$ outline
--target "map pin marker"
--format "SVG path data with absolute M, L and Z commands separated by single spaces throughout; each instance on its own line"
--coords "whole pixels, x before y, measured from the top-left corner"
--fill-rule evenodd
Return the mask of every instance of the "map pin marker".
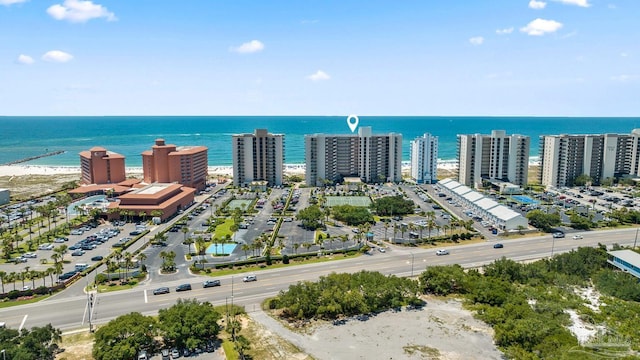
M 359 119 L 357 115 L 349 115 L 347 118 L 347 123 L 352 133 L 355 131 L 358 125 L 359 121 Z M 353 118 L 353 122 L 352 120 Z

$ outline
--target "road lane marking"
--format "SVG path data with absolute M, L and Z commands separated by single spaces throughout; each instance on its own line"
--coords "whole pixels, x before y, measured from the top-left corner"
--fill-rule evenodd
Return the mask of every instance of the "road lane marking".
M 21 331 L 24 326 L 25 322 L 26 322 L 28 315 L 25 315 L 23 318 L 23 319 L 19 327 L 18 331 Z

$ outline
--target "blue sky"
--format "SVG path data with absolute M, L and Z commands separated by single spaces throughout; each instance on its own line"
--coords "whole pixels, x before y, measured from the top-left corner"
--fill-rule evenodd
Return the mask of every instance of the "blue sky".
M 405 1 L 307 0 L 288 1 L 204 0 L 172 1 L 157 0 L 0 0 L 0 115 L 392 115 L 459 116 L 484 115 L 507 116 L 638 116 L 640 87 L 640 0 L 409 0 Z

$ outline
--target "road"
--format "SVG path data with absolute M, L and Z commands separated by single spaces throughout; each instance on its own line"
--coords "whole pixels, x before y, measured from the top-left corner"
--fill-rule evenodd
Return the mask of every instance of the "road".
M 145 314 L 155 314 L 159 309 L 171 306 L 180 298 L 193 298 L 219 305 L 231 302 L 245 306 L 249 313 L 257 308 L 261 301 L 300 281 L 315 280 L 332 272 L 356 272 L 363 269 L 401 276 L 417 275 L 427 266 L 457 263 L 465 267 L 477 267 L 491 262 L 503 256 L 519 261 L 551 256 L 552 247 L 555 254 L 566 252 L 579 246 L 595 246 L 600 243 L 610 246 L 615 243 L 622 245 L 633 245 L 636 229 L 611 230 L 585 233 L 584 240 L 573 240 L 569 237 L 553 240 L 550 236 L 505 240 L 503 249 L 493 249 L 494 241 L 451 247 L 449 256 L 436 256 L 433 249 L 428 250 L 411 248 L 393 247 L 386 253 L 373 256 L 363 256 L 337 261 L 266 270 L 257 272 L 258 282 L 242 283 L 242 275 L 217 277 L 223 284 L 219 287 L 203 289 L 200 283 L 205 277 L 193 277 L 188 280 L 193 286 L 193 291 L 175 293 L 175 286 L 186 280 L 173 280 L 142 285 L 135 289 L 96 295 L 92 323 L 105 323 L 120 315 L 135 311 Z M 12 328 L 42 326 L 50 323 L 64 332 L 88 327 L 86 309 L 87 295 L 66 296 L 63 292 L 41 302 L 0 309 L 0 320 Z M 153 296 L 152 290 L 162 285 L 171 287 L 171 294 Z

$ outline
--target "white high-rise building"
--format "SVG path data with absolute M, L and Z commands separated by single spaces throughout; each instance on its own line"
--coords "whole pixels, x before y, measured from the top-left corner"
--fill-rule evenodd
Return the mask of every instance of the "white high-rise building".
M 271 134 L 265 129 L 256 129 L 254 134 L 238 134 L 232 136 L 233 181 L 235 186 L 246 186 L 254 181 L 267 181 L 269 186 L 282 185 L 283 180 L 284 158 L 284 135 L 280 134 Z
M 402 135 L 397 133 L 381 134 L 372 134 L 371 127 L 360 127 L 357 134 L 334 135 L 316 134 L 305 136 L 306 184 L 312 186 L 319 186 L 340 181 L 345 177 L 358 177 L 366 182 L 373 183 L 389 181 L 399 182 L 402 178 L 401 170 L 402 154 Z
M 540 153 L 541 169 L 539 178 L 542 185 L 558 187 L 563 186 L 572 186 L 576 178 L 582 175 L 588 175 L 597 186 L 603 180 L 609 178 L 613 179 L 628 176 L 640 176 L 640 129 L 634 129 L 630 134 L 556 135 L 545 135 L 540 137 Z
M 493 130 L 491 135 L 476 134 L 466 135 L 458 135 L 458 154 L 459 168 L 458 181 L 464 185 L 481 188 L 484 180 L 489 181 L 495 180 L 508 182 L 518 185 L 525 185 L 528 180 L 528 169 L 530 142 L 530 137 L 521 135 L 508 135 L 502 130 Z
M 411 141 L 411 177 L 419 184 L 431 184 L 437 182 L 437 170 L 438 148 L 438 137 L 427 133 Z

